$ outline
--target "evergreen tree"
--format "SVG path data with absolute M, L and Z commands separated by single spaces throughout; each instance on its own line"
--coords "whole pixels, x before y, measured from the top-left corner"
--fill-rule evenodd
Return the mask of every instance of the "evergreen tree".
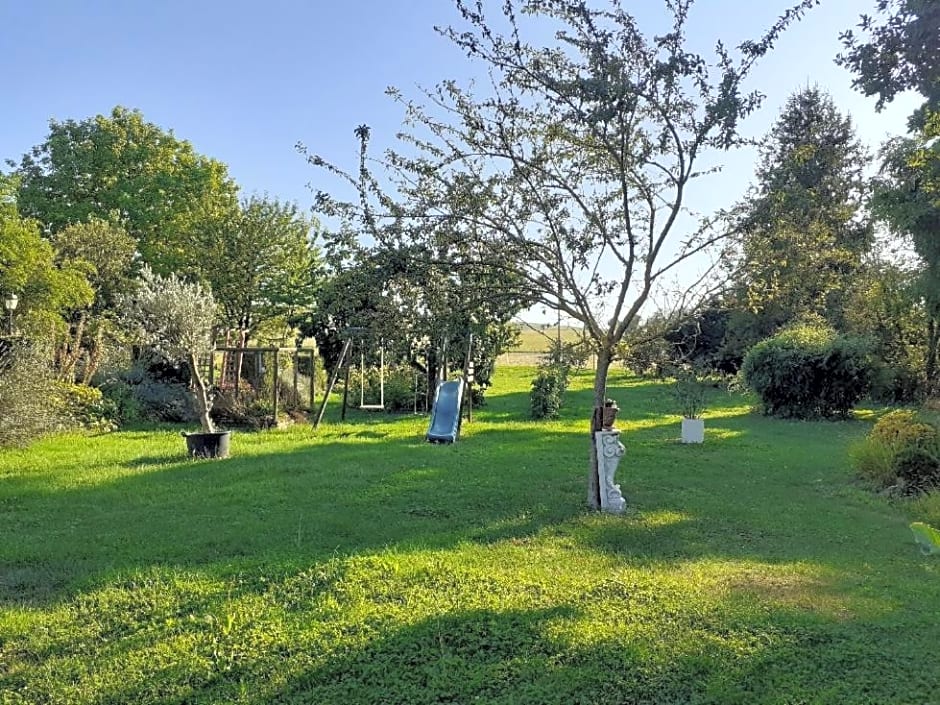
M 819 314 L 837 329 L 842 327 L 846 294 L 873 240 L 872 229 L 861 208 L 865 186 L 862 171 L 867 159 L 866 150 L 858 139 L 850 117 L 843 115 L 826 92 L 813 86 L 791 96 L 765 141 L 756 174 L 758 182 L 742 206 L 738 284 L 733 300 L 738 313 L 733 317 L 727 343 L 741 354 L 750 345 L 804 314 Z

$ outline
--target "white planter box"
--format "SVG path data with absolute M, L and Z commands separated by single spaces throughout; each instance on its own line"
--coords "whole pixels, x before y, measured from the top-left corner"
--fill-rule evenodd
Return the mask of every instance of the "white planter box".
M 704 442 L 704 419 L 699 418 L 695 419 L 683 418 L 681 424 L 681 439 L 682 443 L 695 443 L 700 444 Z

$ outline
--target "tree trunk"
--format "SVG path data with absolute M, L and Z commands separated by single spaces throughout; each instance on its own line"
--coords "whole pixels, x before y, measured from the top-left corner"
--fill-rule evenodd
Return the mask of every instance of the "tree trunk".
M 587 499 L 589 507 L 594 510 L 600 510 L 600 491 L 598 479 L 598 461 L 594 439 L 594 432 L 601 430 L 601 417 L 606 397 L 608 373 L 611 361 L 611 349 L 603 348 L 597 352 L 597 363 L 594 382 L 594 406 L 591 419 L 590 448 L 590 468 L 587 486 Z
M 190 353 L 187 358 L 187 362 L 194 387 L 194 396 L 196 408 L 200 421 L 203 432 L 212 433 L 216 430 L 210 416 L 210 406 L 208 398 L 208 391 L 199 371 L 198 363 L 195 353 Z
M 940 348 L 940 326 L 935 318 L 928 319 L 927 344 L 925 356 L 925 367 L 926 389 L 928 394 L 932 394 L 938 391 L 937 369 L 938 355 L 938 348 Z

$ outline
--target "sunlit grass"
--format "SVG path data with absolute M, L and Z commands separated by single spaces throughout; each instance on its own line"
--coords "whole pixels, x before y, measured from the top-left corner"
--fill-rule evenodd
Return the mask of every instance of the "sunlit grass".
M 608 393 L 619 401 L 626 452 L 618 477 L 630 506 L 622 517 L 584 511 L 590 375 L 576 375 L 561 420 L 544 424 L 527 420 L 529 369 L 506 369 L 456 446 L 425 445 L 426 418 L 351 414 L 347 424 L 333 418 L 316 433 L 308 427 L 234 435 L 232 458 L 222 461 L 187 461 L 177 428 L 54 438 L 0 457 L 0 703 L 428 703 L 672 703 L 932 703 L 940 665 L 924 657 L 940 639 L 940 563 L 919 556 L 907 530 L 908 512 L 934 512 L 932 500 L 896 507 L 855 484 L 845 450 L 869 428 L 867 422 L 781 422 L 750 414 L 750 401 L 716 389 L 710 396 L 703 447 L 679 444 L 679 417 L 667 387 L 616 373 Z

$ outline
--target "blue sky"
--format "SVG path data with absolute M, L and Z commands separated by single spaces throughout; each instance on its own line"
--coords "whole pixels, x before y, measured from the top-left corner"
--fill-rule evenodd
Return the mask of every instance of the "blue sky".
M 0 135 L 0 159 L 17 158 L 45 137 L 48 119 L 85 118 L 120 105 L 141 110 L 146 118 L 192 142 L 198 151 L 225 162 L 245 193 L 262 192 L 310 206 L 309 182 L 322 189 L 332 185 L 325 175 L 306 165 L 293 146 L 299 141 L 339 163 L 354 166 L 356 146 L 352 131 L 360 122 L 371 125 L 378 148 L 392 140 L 402 113 L 383 93 L 392 84 L 413 95 L 418 84 L 429 85 L 446 78 L 464 79 L 475 72 L 463 55 L 432 30 L 458 18 L 449 0 L 373 0 L 321 1 L 119 0 L 0 0 L 0 41 L 6 62 Z M 851 91 L 849 75 L 832 62 L 839 50 L 838 31 L 855 24 L 859 13 L 870 9 L 875 0 L 826 0 L 781 40 L 776 51 L 755 74 L 751 85 L 769 95 L 763 109 L 748 124 L 747 131 L 755 136 L 766 132 L 788 94 L 812 82 L 829 90 L 843 110 L 852 113 L 864 141 L 876 146 L 887 134 L 901 132 L 916 99 L 906 97 L 878 116 L 873 101 Z M 756 34 L 782 10 L 785 0 L 698 0 L 691 26 L 697 47 L 705 51 L 719 36 L 732 44 Z M 697 210 L 724 205 L 741 195 L 751 177 L 754 155 L 746 152 L 722 158 L 728 168 L 695 195 Z M 659 27 L 662 13 L 659 0 L 623 0 L 644 26 Z

